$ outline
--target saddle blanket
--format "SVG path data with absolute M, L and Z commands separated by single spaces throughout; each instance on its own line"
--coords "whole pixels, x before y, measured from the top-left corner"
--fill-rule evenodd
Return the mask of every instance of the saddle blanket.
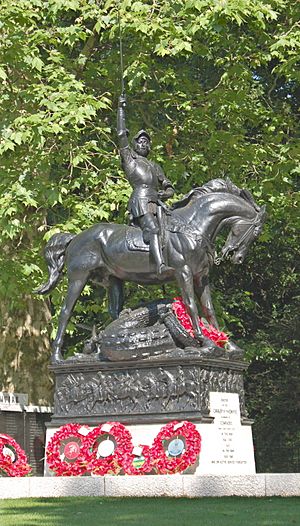
M 149 244 L 146 244 L 143 239 L 142 229 L 135 227 L 130 227 L 126 229 L 125 236 L 126 244 L 128 248 L 128 250 L 133 251 L 138 251 L 149 252 Z

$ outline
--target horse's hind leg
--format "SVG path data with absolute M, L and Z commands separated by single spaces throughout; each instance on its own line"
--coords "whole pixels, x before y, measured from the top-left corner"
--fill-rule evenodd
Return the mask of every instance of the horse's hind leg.
M 63 304 L 61 310 L 59 318 L 57 334 L 52 346 L 53 351 L 51 359 L 52 363 L 58 363 L 62 361 L 63 357 L 61 352 L 62 350 L 63 341 L 66 329 L 75 305 L 86 283 L 88 277 L 88 273 L 81 273 L 74 279 L 69 278 L 68 290 Z
M 113 319 L 118 319 L 119 315 L 122 310 L 124 302 L 123 281 L 118 278 L 114 276 L 109 276 L 109 288 L 108 292 L 109 300 L 108 309 L 110 314 Z

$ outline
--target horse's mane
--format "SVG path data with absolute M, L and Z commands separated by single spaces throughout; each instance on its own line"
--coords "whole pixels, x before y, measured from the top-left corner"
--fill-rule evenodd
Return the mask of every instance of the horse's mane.
M 243 199 L 253 206 L 253 208 L 259 213 L 260 207 L 256 203 L 252 195 L 248 190 L 239 188 L 228 178 L 224 179 L 218 178 L 210 181 L 199 187 L 193 189 L 180 200 L 173 204 L 172 209 L 173 210 L 184 207 L 196 196 L 208 194 L 213 193 L 228 193 L 239 197 Z

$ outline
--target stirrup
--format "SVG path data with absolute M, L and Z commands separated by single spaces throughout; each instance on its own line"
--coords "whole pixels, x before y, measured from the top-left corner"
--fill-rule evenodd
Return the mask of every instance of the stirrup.
M 169 267 L 163 262 L 164 263 L 161 263 L 157 269 L 157 274 L 160 275 L 167 271 L 168 269 L 169 271 Z

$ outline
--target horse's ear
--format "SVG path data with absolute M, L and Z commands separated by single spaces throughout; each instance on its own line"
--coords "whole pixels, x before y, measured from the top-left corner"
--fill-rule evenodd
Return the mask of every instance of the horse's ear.
M 266 209 L 266 205 L 262 205 L 260 208 L 258 215 L 258 218 L 261 223 L 264 223 L 266 219 L 267 215 Z
M 242 189 L 241 192 L 241 197 L 246 200 L 252 203 L 253 199 L 253 198 L 249 190 L 245 189 Z
M 242 189 L 240 193 L 240 196 L 245 200 L 252 205 L 257 212 L 260 212 L 261 209 L 260 208 L 256 203 L 251 193 L 248 189 Z
M 260 215 L 262 216 L 266 216 L 267 214 L 266 209 L 266 205 L 262 205 L 260 209 Z

